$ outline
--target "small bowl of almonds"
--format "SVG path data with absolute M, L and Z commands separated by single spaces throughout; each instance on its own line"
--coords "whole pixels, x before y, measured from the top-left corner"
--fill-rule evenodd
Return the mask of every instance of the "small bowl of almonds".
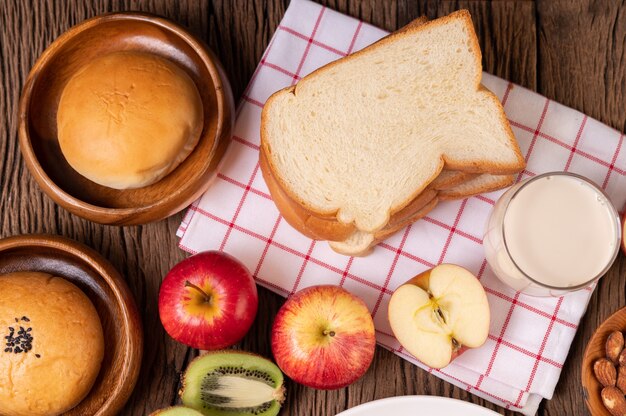
M 626 308 L 622 308 L 602 323 L 591 337 L 584 354 L 582 364 L 582 381 L 585 401 L 591 413 L 595 416 L 626 416 L 626 354 L 625 343 L 626 321 Z

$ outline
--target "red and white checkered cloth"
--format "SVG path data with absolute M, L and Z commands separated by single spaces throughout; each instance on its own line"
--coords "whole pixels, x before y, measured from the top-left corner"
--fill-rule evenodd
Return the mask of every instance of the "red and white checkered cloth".
M 260 284 L 286 297 L 310 285 L 325 284 L 340 285 L 363 299 L 370 308 L 375 322 L 379 344 L 421 367 L 426 368 L 403 349 L 393 336 L 387 318 L 387 305 L 393 290 L 413 276 L 442 262 L 461 264 L 477 275 L 487 291 L 492 319 L 488 341 L 480 348 L 467 351 L 442 370 L 426 369 L 435 375 L 488 400 L 528 415 L 534 415 L 541 399 L 552 396 L 577 327 L 593 290 L 584 290 L 559 298 L 532 298 L 513 292 L 498 281 L 486 264 L 482 244 L 483 229 L 494 202 L 501 192 L 441 204 L 426 217 L 378 245 L 372 254 L 361 259 L 335 254 L 325 242 L 315 242 L 299 234 L 282 219 L 272 201 L 259 170 L 258 157 L 260 116 L 263 104 L 272 93 L 297 81 L 318 67 L 364 47 L 386 35 L 384 31 L 306 0 L 293 0 L 273 37 L 239 105 L 233 139 L 215 181 L 207 192 L 191 206 L 179 229 L 180 247 L 191 253 L 209 249 L 223 250 L 234 255 L 246 264 Z M 530 91 L 485 73 L 482 82 L 501 99 L 527 162 L 527 167 L 518 180 L 546 171 L 565 170 L 585 175 L 605 189 L 620 210 L 626 200 L 626 151 L 622 151 L 623 135 L 591 118 Z

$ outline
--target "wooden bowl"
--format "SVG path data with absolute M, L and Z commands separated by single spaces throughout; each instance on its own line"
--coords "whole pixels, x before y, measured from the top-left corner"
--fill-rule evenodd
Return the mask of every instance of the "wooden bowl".
M 612 416 L 604 406 L 600 395 L 602 387 L 595 377 L 593 370 L 593 365 L 596 360 L 606 357 L 605 347 L 606 341 L 610 333 L 614 331 L 626 331 L 626 306 L 613 314 L 598 327 L 592 336 L 584 352 L 582 363 L 581 376 L 585 401 L 588 408 L 592 415 L 597 416 Z
M 60 205 L 74 214 L 95 222 L 120 225 L 141 224 L 166 218 L 189 205 L 205 191 L 229 140 L 234 120 L 234 105 L 229 83 L 215 55 L 199 41 L 181 27 L 163 18 L 141 13 L 113 13 L 89 19 L 70 29 L 51 44 L 36 62 L 29 75 L 22 93 L 19 108 L 19 142 L 26 165 L 44 192 Z M 70 167 L 61 152 L 57 137 L 56 115 L 61 93 L 69 78 L 95 57 L 115 51 L 140 51 L 152 53 L 174 62 L 184 69 L 196 84 L 204 107 L 204 126 L 199 142 L 191 154 L 175 170 L 155 184 L 137 189 L 119 190 L 99 185 L 83 177 Z
M 82 402 L 64 414 L 68 416 L 95 415 L 100 416 L 115 415 L 120 411 L 130 396 L 137 380 L 142 358 L 143 338 L 139 315 L 133 298 L 124 280 L 111 264 L 95 251 L 75 241 L 52 235 L 26 235 L 0 239 L 0 274 L 21 271 L 33 271 L 44 272 L 62 277 L 73 283 L 86 293 L 96 308 L 103 327 L 105 344 L 105 353 L 100 372 L 90 392 Z

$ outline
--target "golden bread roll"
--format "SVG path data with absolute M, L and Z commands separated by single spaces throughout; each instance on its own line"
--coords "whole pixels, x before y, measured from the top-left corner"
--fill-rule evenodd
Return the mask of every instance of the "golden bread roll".
M 191 152 L 199 140 L 203 126 L 203 108 L 200 96 L 195 84 L 185 71 L 172 62 L 152 54 L 136 52 L 115 52 L 98 58 L 83 68 L 70 79 L 62 92 L 57 115 L 58 137 L 61 150 L 69 164 L 81 175 L 101 185 L 117 189 L 138 188 L 155 183 L 176 168 Z
M 28 272 L 17 272 L 0 276 L 0 416 L 49 416 L 58 415 L 76 406 L 89 392 L 99 372 L 104 353 L 103 331 L 96 309 L 86 295 L 73 284 L 61 278 L 44 273 Z

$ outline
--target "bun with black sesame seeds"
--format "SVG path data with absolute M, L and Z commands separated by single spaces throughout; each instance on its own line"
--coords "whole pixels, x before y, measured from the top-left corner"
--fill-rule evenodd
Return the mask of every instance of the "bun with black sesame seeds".
M 32 272 L 18 272 L 0 275 L 0 415 L 13 416 L 53 416 L 66 412 L 75 406 L 89 393 L 99 372 L 104 354 L 103 330 L 97 311 L 89 299 L 78 287 L 64 279 L 44 273 Z

